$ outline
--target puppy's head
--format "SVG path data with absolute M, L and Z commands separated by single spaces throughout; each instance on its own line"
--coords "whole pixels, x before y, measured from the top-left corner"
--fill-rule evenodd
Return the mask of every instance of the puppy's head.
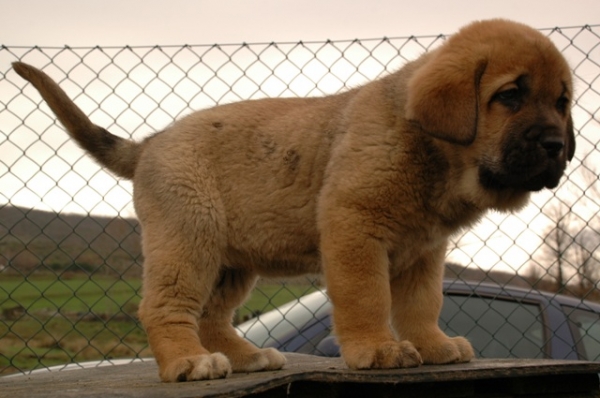
M 513 190 L 527 192 L 557 187 L 568 161 L 572 159 L 575 149 L 573 126 L 570 112 L 573 89 L 571 73 L 568 64 L 550 40 L 539 32 L 522 24 L 504 20 L 492 20 L 473 23 L 462 29 L 442 46 L 429 55 L 409 80 L 406 113 L 407 119 L 421 130 L 438 139 L 455 144 L 468 166 L 478 167 L 478 184 L 485 189 L 494 191 Z

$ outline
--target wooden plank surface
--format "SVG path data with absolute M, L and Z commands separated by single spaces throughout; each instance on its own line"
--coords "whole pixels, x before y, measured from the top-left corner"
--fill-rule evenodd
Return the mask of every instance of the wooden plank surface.
M 535 360 L 520 359 L 476 360 L 470 363 L 438 366 L 425 366 L 409 369 L 359 371 L 349 370 L 339 358 L 326 358 L 297 354 L 286 354 L 288 361 L 283 370 L 263 372 L 235 374 L 227 379 L 196 382 L 174 383 L 161 383 L 158 377 L 156 364 L 152 362 L 135 363 L 124 365 L 65 371 L 50 372 L 4 377 L 0 377 L 0 397 L 14 398 L 21 397 L 188 397 L 236 397 L 254 394 L 265 396 L 290 396 L 292 388 L 297 396 L 307 396 L 298 392 L 311 387 L 316 391 L 327 385 L 371 386 L 376 385 L 390 386 L 407 385 L 406 392 L 415 386 L 428 386 L 443 385 L 443 392 L 462 383 L 469 386 L 465 391 L 474 391 L 473 383 L 480 382 L 490 383 L 494 381 L 517 380 L 512 388 L 523 389 L 525 393 L 533 388 L 542 391 L 555 380 L 560 386 L 571 380 L 582 391 L 590 391 L 598 388 L 598 374 L 600 370 L 600 363 L 577 361 Z M 447 396 L 470 396 L 459 388 L 457 392 Z M 439 390 L 432 396 L 440 396 Z M 598 396 L 581 394 L 576 396 Z

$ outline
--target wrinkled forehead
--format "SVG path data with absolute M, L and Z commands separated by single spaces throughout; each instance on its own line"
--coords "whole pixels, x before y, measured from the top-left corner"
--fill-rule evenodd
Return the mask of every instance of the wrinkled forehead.
M 486 69 L 481 81 L 482 87 L 486 86 L 492 91 L 512 82 L 533 89 L 541 95 L 549 95 L 555 97 L 563 95 L 571 97 L 573 89 L 572 76 L 570 68 L 563 56 L 549 39 L 543 37 L 539 40 L 515 40 L 511 43 L 503 41 L 492 46 L 488 52 Z
M 477 22 L 466 27 L 448 40 L 450 46 L 462 49 L 472 59 L 469 61 L 485 64 L 485 69 L 480 81 L 481 89 L 494 91 L 510 83 L 519 81 L 533 88 L 541 95 L 548 95 L 555 96 L 566 95 L 570 97 L 573 89 L 571 70 L 566 60 L 550 39 L 538 31 L 525 25 L 503 20 Z

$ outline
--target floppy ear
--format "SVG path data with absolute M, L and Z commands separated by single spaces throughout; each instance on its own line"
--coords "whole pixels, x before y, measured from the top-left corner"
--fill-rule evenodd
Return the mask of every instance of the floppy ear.
M 420 129 L 432 136 L 449 142 L 467 146 L 472 143 L 476 137 L 477 131 L 479 108 L 479 87 L 481 78 L 487 66 L 485 61 L 476 62 L 459 59 L 456 53 L 441 52 L 429 59 L 426 64 L 419 68 L 409 80 L 407 89 L 406 118 Z
M 567 122 L 567 141 L 566 148 L 567 158 L 570 162 L 573 159 L 575 152 L 576 145 L 575 140 L 574 128 L 572 118 L 572 116 L 570 115 Z

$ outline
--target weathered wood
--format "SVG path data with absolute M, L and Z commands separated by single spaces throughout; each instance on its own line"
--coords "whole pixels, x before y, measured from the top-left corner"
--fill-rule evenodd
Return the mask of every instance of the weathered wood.
M 392 395 L 403 397 L 445 397 L 524 396 L 553 397 L 573 396 L 578 397 L 600 397 L 598 375 L 600 371 L 600 363 L 573 361 L 510 359 L 486 360 L 476 360 L 470 363 L 439 366 L 422 366 L 418 368 L 390 370 L 360 371 L 349 370 L 339 358 L 326 358 L 297 354 L 286 354 L 288 363 L 283 370 L 235 375 L 227 379 L 169 384 L 160 382 L 155 362 L 148 362 L 79 370 L 41 373 L 0 378 L 0 396 L 12 398 L 23 397 L 195 397 L 237 397 L 249 395 L 264 397 L 366 396 L 373 398 Z

